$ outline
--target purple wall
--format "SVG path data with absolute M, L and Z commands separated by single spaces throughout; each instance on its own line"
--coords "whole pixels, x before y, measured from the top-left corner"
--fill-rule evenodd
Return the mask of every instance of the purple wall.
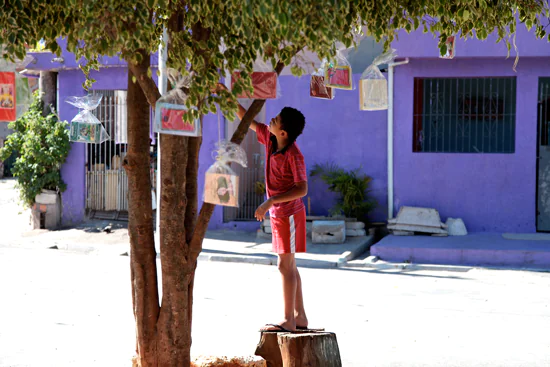
M 62 221 L 63 225 L 69 225 L 79 223 L 84 219 L 85 209 L 85 144 L 81 143 L 72 143 L 71 148 L 66 162 L 62 167 L 61 171 L 62 177 L 67 185 L 67 189 L 62 195 L 63 210 L 62 215 Z M 85 92 L 82 87 L 82 83 L 85 79 L 83 73 L 79 70 L 71 70 L 58 73 L 58 110 L 60 119 L 65 120 L 70 122 L 74 116 L 79 112 L 78 108 L 64 102 L 67 97 L 72 96 L 84 96 Z
M 303 154 L 309 171 L 315 163 L 323 164 L 331 161 L 346 169 L 353 169 L 361 167 L 361 171 L 373 178 L 371 195 L 378 201 L 378 207 L 370 219 L 383 221 L 386 217 L 387 196 L 387 161 L 386 157 L 387 137 L 387 111 L 368 112 L 359 110 L 359 91 L 337 90 L 333 100 L 316 99 L 309 96 L 310 76 L 298 78 L 289 76 L 280 78 L 283 96 L 279 99 L 268 101 L 266 115 L 268 119 L 277 115 L 284 106 L 296 107 L 306 116 L 306 126 L 302 135 L 298 139 L 298 144 Z M 309 178 L 309 195 L 311 199 L 312 215 L 326 215 L 328 210 L 334 205 L 335 195 L 330 195 L 325 184 L 318 178 Z M 360 75 L 354 75 L 354 85 L 357 85 Z
M 378 202 L 378 206 L 371 219 L 379 221 L 386 219 L 387 196 L 387 169 L 386 150 L 387 138 L 386 111 L 370 112 L 359 111 L 359 98 L 358 91 L 337 90 L 333 101 L 317 99 L 309 97 L 310 76 L 299 77 L 283 76 L 279 78 L 282 95 L 279 99 L 266 101 L 266 119 L 276 116 L 283 107 L 288 106 L 298 108 L 306 116 L 306 126 L 304 132 L 297 142 L 305 158 L 308 172 L 315 163 L 334 162 L 346 169 L 362 168 L 362 172 L 373 177 L 371 194 Z M 326 215 L 335 202 L 335 196 L 328 192 L 326 185 L 319 179 L 309 179 L 309 196 L 313 215 Z M 205 121 L 203 133 L 205 138 L 201 153 L 201 166 L 205 159 L 211 163 L 210 152 L 205 150 L 208 144 L 214 145 L 216 139 L 208 136 L 217 136 L 217 119 L 209 116 Z M 210 224 L 210 228 L 235 228 L 247 230 L 258 228 L 255 222 L 244 222 L 223 223 L 222 208 L 217 208 Z M 358 81 L 360 75 L 354 75 L 354 84 Z M 206 168 L 202 165 L 201 174 Z M 307 197 L 303 200 L 307 205 Z
M 443 220 L 447 217 L 462 217 L 470 231 L 498 232 L 535 232 L 535 219 L 536 189 L 537 99 L 538 77 L 550 76 L 549 58 L 534 58 L 522 57 L 515 74 L 512 69 L 513 59 L 456 59 L 452 60 L 430 59 L 412 59 L 408 65 L 397 67 L 395 75 L 395 136 L 394 140 L 395 172 L 395 210 L 403 205 L 433 207 L 439 210 Z M 413 77 L 483 77 L 487 76 L 517 76 L 516 142 L 514 154 L 462 154 L 412 153 L 413 116 Z
M 437 58 L 439 55 L 438 40 L 430 33 L 423 34 L 422 30 L 418 30 L 409 34 L 404 31 L 398 32 L 398 40 L 392 43 L 392 48 L 395 48 L 399 57 L 431 58 Z M 461 39 L 457 39 L 455 50 L 455 58 L 470 57 L 493 57 L 504 58 L 507 54 L 507 48 L 504 42 L 496 43 L 498 35 L 494 33 L 482 41 L 470 38 L 466 40 Z M 546 39 L 536 39 L 533 28 L 529 32 L 524 25 L 518 23 L 516 39 L 516 44 L 520 57 L 520 63 L 527 57 L 546 57 L 550 56 L 550 48 Z M 515 58 L 516 53 L 512 44 L 510 52 L 510 57 Z

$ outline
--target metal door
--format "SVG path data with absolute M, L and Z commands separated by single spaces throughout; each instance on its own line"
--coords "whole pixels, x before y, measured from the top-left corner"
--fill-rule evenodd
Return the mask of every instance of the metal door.
M 232 164 L 232 168 L 239 176 L 239 208 L 224 207 L 224 222 L 235 221 L 250 221 L 255 220 L 254 213 L 258 206 L 262 204 L 265 199 L 265 194 L 262 190 L 265 183 L 264 175 L 265 147 L 258 143 L 256 135 L 254 131 L 249 131 L 241 145 L 247 154 L 247 167 L 242 167 L 237 164 Z M 236 118 L 234 122 L 226 121 L 226 135 L 229 139 L 238 126 L 241 121 Z M 266 118 L 265 105 L 255 119 L 258 122 L 265 123 Z M 253 100 L 240 100 L 243 107 L 248 108 Z
M 121 212 L 128 212 L 128 181 L 126 173 L 122 166 L 122 162 L 127 151 L 126 124 L 126 91 L 120 90 L 96 90 L 91 93 L 104 95 L 100 105 L 93 113 L 101 122 L 109 135 L 110 139 L 100 144 L 87 144 L 86 181 L 86 208 L 90 217 L 102 217 L 106 215 L 110 218 L 117 219 Z
M 549 139 L 550 133 L 550 78 L 539 78 L 538 122 L 537 145 L 537 231 L 550 231 L 550 143 Z

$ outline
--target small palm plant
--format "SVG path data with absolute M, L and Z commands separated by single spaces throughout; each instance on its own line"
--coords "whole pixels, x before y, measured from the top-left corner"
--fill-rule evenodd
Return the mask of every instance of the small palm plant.
M 375 200 L 369 197 L 370 189 L 370 185 L 372 177 L 365 175 L 360 172 L 360 168 L 349 171 L 343 169 L 334 163 L 327 163 L 323 164 L 315 164 L 310 173 L 310 177 L 320 177 L 328 186 L 329 190 L 339 194 L 336 205 L 329 210 L 332 215 L 339 215 L 343 214 L 347 217 L 351 217 L 356 218 L 361 221 L 367 221 L 369 213 L 375 208 L 377 204 Z

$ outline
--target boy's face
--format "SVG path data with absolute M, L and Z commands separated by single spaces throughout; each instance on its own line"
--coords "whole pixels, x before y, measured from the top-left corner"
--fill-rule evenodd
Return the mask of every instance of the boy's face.
M 281 129 L 281 120 L 280 115 L 275 116 L 277 117 L 271 119 L 269 126 L 269 129 L 272 134 L 278 137 L 285 137 L 287 134 L 287 132 Z

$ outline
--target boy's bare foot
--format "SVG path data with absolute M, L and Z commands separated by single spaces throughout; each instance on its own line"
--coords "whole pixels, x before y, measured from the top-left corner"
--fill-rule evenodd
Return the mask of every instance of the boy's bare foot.
M 298 329 L 307 329 L 308 325 L 308 320 L 306 316 L 304 315 L 295 315 L 296 327 Z
M 292 332 L 296 331 L 296 325 L 297 324 L 286 321 L 276 324 L 267 324 L 259 330 L 261 331 L 286 332 Z

